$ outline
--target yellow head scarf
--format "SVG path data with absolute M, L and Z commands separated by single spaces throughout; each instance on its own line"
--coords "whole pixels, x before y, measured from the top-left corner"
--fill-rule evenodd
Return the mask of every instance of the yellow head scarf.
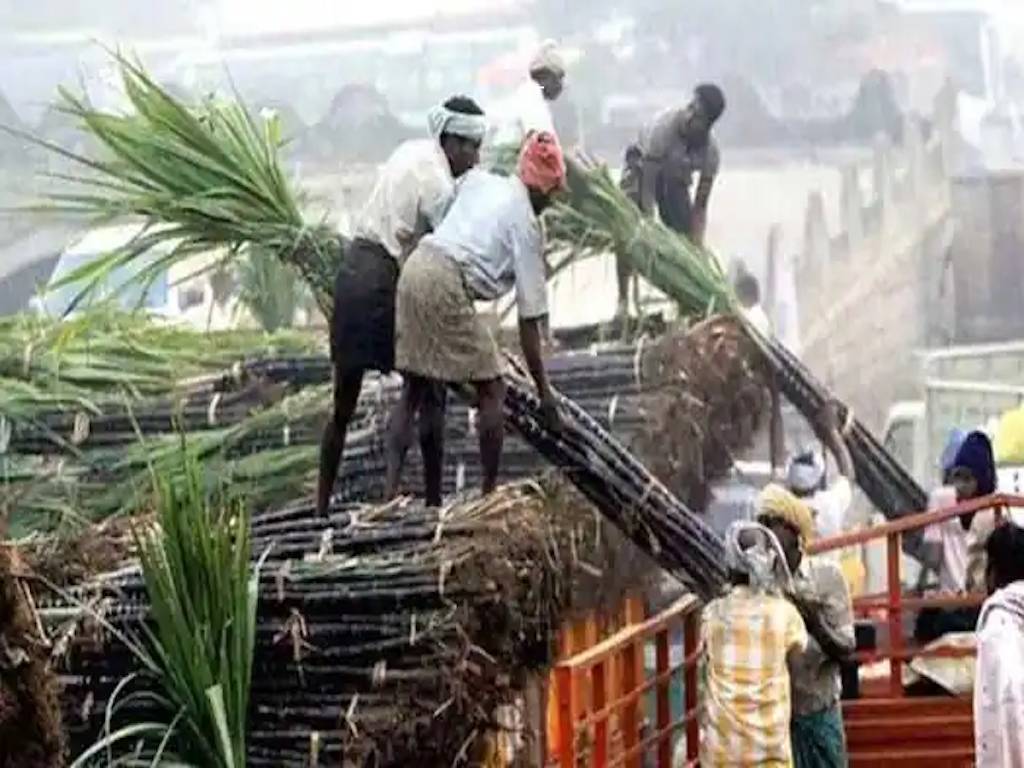
M 777 518 L 793 526 L 798 531 L 801 547 L 805 547 L 813 540 L 815 528 L 812 511 L 809 505 L 782 486 L 777 484 L 769 484 L 761 491 L 758 501 L 758 516 Z

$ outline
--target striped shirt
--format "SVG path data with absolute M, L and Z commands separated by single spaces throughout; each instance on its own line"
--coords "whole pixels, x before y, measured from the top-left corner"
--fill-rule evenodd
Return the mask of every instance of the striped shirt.
M 708 674 L 701 748 L 701 766 L 791 766 L 790 726 L 791 706 L 787 654 L 794 649 L 804 651 L 808 642 L 808 635 L 802 619 L 794 606 L 782 597 L 754 593 L 745 586 L 736 586 L 727 595 L 712 602 L 706 607 L 702 626 L 707 652 Z

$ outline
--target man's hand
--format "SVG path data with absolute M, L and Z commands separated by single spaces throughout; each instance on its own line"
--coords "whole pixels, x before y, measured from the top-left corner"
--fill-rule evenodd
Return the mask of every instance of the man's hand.
M 541 397 L 541 413 L 542 419 L 546 427 L 554 432 L 561 432 L 563 426 L 560 412 L 556 398 L 552 392 L 549 391 Z

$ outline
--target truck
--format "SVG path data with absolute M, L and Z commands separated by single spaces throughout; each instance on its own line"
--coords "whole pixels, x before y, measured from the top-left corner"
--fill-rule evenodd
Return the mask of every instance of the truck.
M 940 480 L 941 455 L 951 429 L 981 429 L 993 438 L 1000 416 L 1024 403 L 1024 340 L 1000 343 L 957 346 L 924 352 L 921 356 L 922 376 L 922 399 L 897 402 L 890 407 L 883 433 L 884 445 L 924 488 L 934 487 Z M 1024 489 L 1024 466 L 998 467 L 999 489 L 1009 493 L 1021 493 Z

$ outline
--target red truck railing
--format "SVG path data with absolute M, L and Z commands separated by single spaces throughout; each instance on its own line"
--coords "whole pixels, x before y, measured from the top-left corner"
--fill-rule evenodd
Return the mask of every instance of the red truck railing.
M 888 644 L 883 648 L 857 654 L 860 662 L 871 662 L 888 659 L 890 664 L 888 694 L 894 697 L 903 697 L 902 666 L 914 658 L 929 657 L 949 657 L 973 655 L 973 649 L 946 648 L 926 651 L 910 647 L 903 635 L 903 612 L 928 607 L 955 607 L 979 605 L 985 598 L 980 594 L 953 595 L 940 594 L 917 597 L 904 596 L 901 577 L 901 535 L 941 523 L 966 513 L 994 510 L 997 524 L 1004 519 L 1009 508 L 1024 508 L 1024 497 L 1005 494 L 996 494 L 942 509 L 908 515 L 889 522 L 815 542 L 809 549 L 812 554 L 824 553 L 885 538 L 887 547 L 887 591 L 881 594 L 865 595 L 853 599 L 855 614 L 861 618 L 879 619 L 888 629 Z
M 550 748 L 549 765 L 575 768 L 579 766 L 640 768 L 644 753 L 655 751 L 657 768 L 669 768 L 672 764 L 673 734 L 685 729 L 688 761 L 695 766 L 698 753 L 698 735 L 697 667 L 700 655 L 698 615 L 700 605 L 694 596 L 685 596 L 654 617 L 627 627 L 592 647 L 557 664 L 554 671 L 554 690 L 557 712 L 557 743 Z M 653 691 L 655 701 L 655 723 L 651 735 L 642 734 L 643 698 Z M 681 680 L 684 687 L 684 713 L 673 720 L 670 704 L 670 689 L 674 680 Z M 671 663 L 671 644 L 673 632 L 682 632 L 684 658 L 676 664 Z M 645 649 L 653 644 L 655 659 L 654 676 L 646 676 L 644 661 Z
M 671 768 L 676 734 L 685 733 L 686 766 L 697 766 L 699 754 L 699 730 L 698 671 L 703 651 L 700 640 L 699 602 L 688 595 L 654 617 L 631 625 L 556 664 L 549 687 L 557 725 L 547 751 L 547 765 L 565 768 L 622 766 L 640 768 L 644 757 L 654 754 L 656 768 Z M 903 639 L 903 612 L 930 606 L 978 605 L 983 595 L 957 595 L 903 596 L 900 571 L 901 535 L 965 514 L 993 508 L 998 521 L 1006 518 L 1008 508 L 1024 508 L 1024 497 L 999 494 L 944 509 L 910 515 L 886 523 L 814 543 L 809 551 L 815 554 L 885 539 L 887 544 L 887 592 L 855 598 L 854 605 L 856 615 L 878 621 L 888 628 L 889 641 L 873 651 L 857 654 L 861 662 L 888 660 L 890 680 L 878 699 L 865 691 L 861 700 L 845 703 L 878 707 L 903 696 L 902 666 L 916 657 L 972 655 L 973 650 L 948 649 L 923 652 Z M 926 765 L 913 757 L 918 753 L 900 743 L 894 730 L 892 746 L 883 753 L 897 765 Z M 935 700 L 906 699 L 899 716 L 886 719 L 901 726 L 921 720 L 911 702 L 921 703 L 922 717 Z M 683 686 L 683 712 L 673 716 L 670 704 L 670 687 L 681 679 Z M 673 633 L 683 633 L 683 659 L 673 665 L 671 658 Z M 932 768 L 947 764 L 938 758 L 955 754 L 944 747 L 922 753 L 932 755 Z M 647 675 L 643 661 L 646 649 L 653 645 L 655 660 L 654 675 Z M 851 765 L 877 765 L 878 755 L 858 760 L 851 746 Z M 653 692 L 654 710 L 645 712 L 644 701 Z M 653 724 L 646 735 L 641 726 L 646 714 Z M 846 724 L 857 728 L 855 716 Z M 849 717 L 858 712 L 846 707 Z M 969 744 L 961 749 L 974 754 Z

